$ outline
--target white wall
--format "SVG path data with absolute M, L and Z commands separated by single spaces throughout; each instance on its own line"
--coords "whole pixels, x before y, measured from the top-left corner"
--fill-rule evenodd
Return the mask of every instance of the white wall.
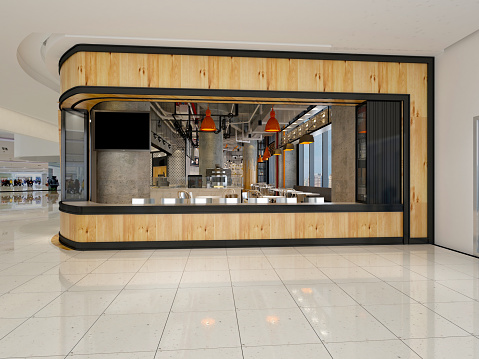
M 30 136 L 54 142 L 59 142 L 59 135 L 57 126 L 34 118 L 29 116 L 0 107 L 0 130 L 4 130 L 12 133 Z
M 58 142 L 54 142 L 28 136 L 18 134 L 14 134 L 14 155 L 16 159 L 27 160 L 31 161 L 52 162 L 60 162 L 59 146 Z
M 473 116 L 479 116 L 479 31 L 448 48 L 441 54 L 436 57 L 435 94 L 435 109 L 436 113 L 435 126 L 435 238 L 436 244 L 467 253 L 473 254 Z

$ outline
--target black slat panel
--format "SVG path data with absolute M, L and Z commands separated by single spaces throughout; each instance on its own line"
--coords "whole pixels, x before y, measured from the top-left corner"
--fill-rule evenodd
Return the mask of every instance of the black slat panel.
M 377 101 L 367 101 L 367 204 L 401 204 L 401 199 L 401 102 Z

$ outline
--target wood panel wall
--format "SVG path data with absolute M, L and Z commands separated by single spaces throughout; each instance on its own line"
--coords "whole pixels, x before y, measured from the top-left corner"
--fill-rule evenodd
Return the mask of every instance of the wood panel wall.
M 200 89 L 335 92 L 390 94 L 410 94 L 410 221 L 411 225 L 410 234 L 412 238 L 423 238 L 427 236 L 427 63 L 407 63 L 352 61 L 235 57 L 122 53 L 79 52 L 71 56 L 63 65 L 60 72 L 62 93 L 76 86 L 93 86 Z M 81 99 L 82 95 L 76 95 L 76 100 Z
M 217 240 L 290 239 L 315 238 L 366 238 L 403 237 L 402 224 L 403 214 L 399 212 L 362 212 L 348 213 L 288 213 L 268 214 L 246 213 L 208 214 L 108 215 L 76 215 L 65 213 L 60 213 L 60 233 L 65 237 L 76 242 L 109 242 Z

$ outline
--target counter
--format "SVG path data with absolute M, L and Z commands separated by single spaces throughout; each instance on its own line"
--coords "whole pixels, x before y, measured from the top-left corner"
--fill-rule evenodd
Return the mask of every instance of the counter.
M 114 249 L 175 248 L 210 247 L 275 246 L 325 244 L 403 244 L 403 205 L 368 205 L 356 203 L 294 204 L 246 204 L 162 205 L 111 205 L 88 202 L 60 202 L 60 240 L 64 245 L 80 250 Z

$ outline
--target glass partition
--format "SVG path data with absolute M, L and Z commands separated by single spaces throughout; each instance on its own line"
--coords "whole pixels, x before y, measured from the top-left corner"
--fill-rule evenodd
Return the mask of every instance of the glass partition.
M 88 123 L 87 116 L 82 112 L 70 111 L 62 110 L 62 122 L 61 126 L 62 134 L 62 180 L 62 201 L 88 201 L 88 159 L 87 155 L 88 135 Z

